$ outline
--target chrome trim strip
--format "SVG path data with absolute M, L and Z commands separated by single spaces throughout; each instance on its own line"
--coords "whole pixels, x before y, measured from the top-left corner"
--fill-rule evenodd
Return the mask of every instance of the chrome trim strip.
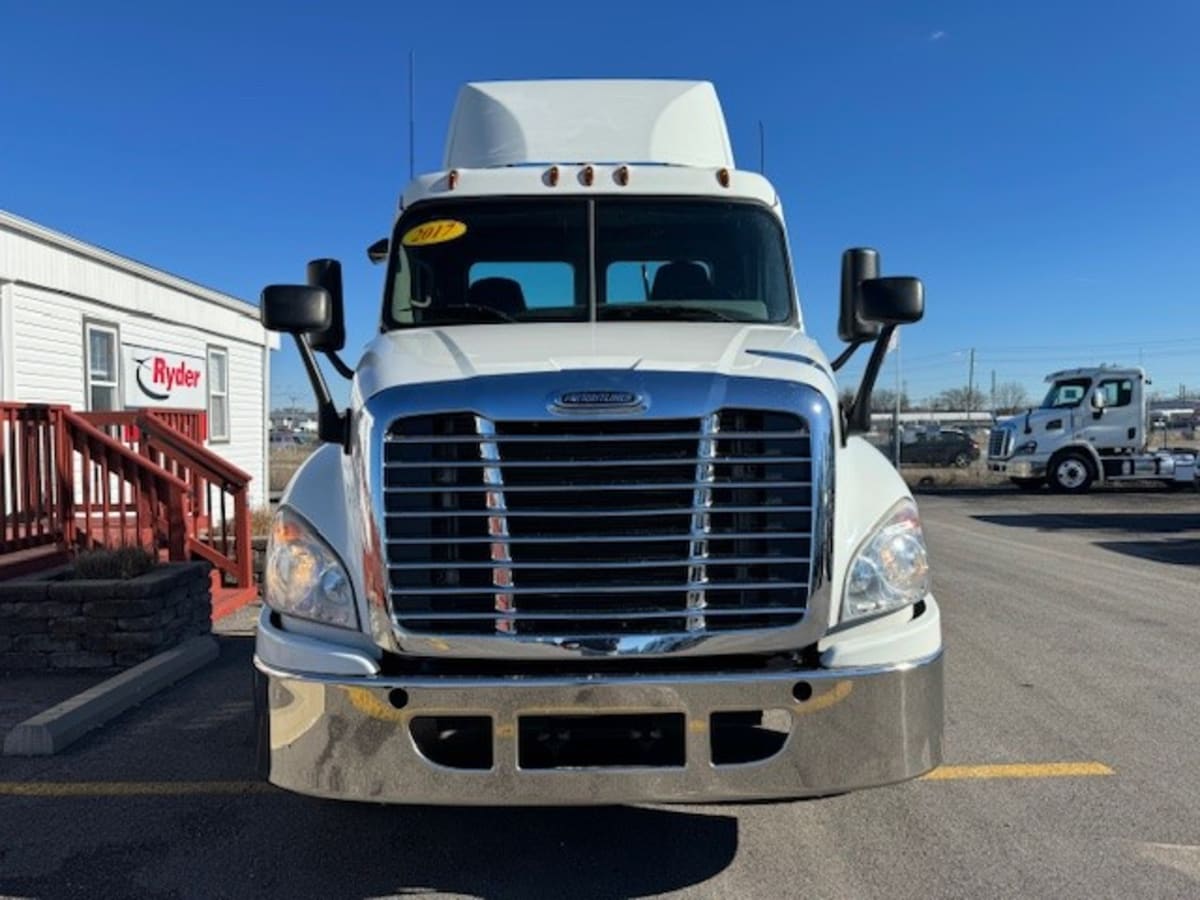
M 545 398 L 550 391 L 607 389 L 626 390 L 654 397 L 653 407 L 638 416 L 638 421 L 700 420 L 722 409 L 748 409 L 796 413 L 806 420 L 811 451 L 812 480 L 810 505 L 722 508 L 722 512 L 812 512 L 811 562 L 805 614 L 800 622 L 786 627 L 607 636 L 581 635 L 495 634 L 491 635 L 415 634 L 396 628 L 386 637 L 373 630 L 380 645 L 404 654 L 434 657 L 559 659 L 623 656 L 697 656 L 784 651 L 811 646 L 824 634 L 830 622 L 832 547 L 835 406 L 825 393 L 810 383 L 693 372 L 681 373 L 621 369 L 521 373 L 398 386 L 368 397 L 357 415 L 366 426 L 356 432 L 356 440 L 373 443 L 373 448 L 359 447 L 362 458 L 374 460 L 369 473 L 375 546 L 386 545 L 383 449 L 392 423 L 398 418 L 468 411 L 491 421 L 563 421 L 545 410 Z M 616 436 L 617 441 L 699 440 L 699 430 L 684 433 L 666 432 Z M 695 507 L 632 511 L 631 516 L 696 516 Z M 618 511 L 577 508 L 548 514 L 583 518 L 608 516 Z M 741 436 L 780 439 L 806 436 L 804 431 L 742 432 Z M 629 420 L 629 413 L 590 416 L 588 422 Z M 496 438 L 498 448 L 513 437 L 542 442 L 548 436 L 522 435 Z M 513 545 L 509 536 L 487 535 L 495 546 Z M 384 584 L 388 578 L 386 560 L 376 557 Z M 477 442 L 477 437 L 451 436 L 454 441 Z M 506 523 L 517 513 L 505 509 Z M 593 439 L 595 435 L 577 435 L 575 439 Z
M 499 633 L 515 633 L 515 623 L 511 617 L 516 609 L 512 588 L 513 577 L 508 539 L 507 509 L 505 491 L 494 422 L 481 416 L 475 416 L 475 425 L 480 438 L 479 445 L 480 458 L 485 463 L 482 474 L 484 485 L 487 491 L 485 502 L 488 512 L 487 527 L 488 535 L 495 539 L 490 546 L 492 584 L 494 588 L 494 608 L 498 615 L 495 620 L 495 630 Z M 404 593 L 393 589 L 389 592 L 392 597 Z M 448 589 L 440 589 L 436 593 L 445 593 Z

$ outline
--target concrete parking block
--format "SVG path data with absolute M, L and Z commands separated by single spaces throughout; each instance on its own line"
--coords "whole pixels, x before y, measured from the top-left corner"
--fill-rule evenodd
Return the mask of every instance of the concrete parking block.
M 36 715 L 17 725 L 5 738 L 3 752 L 4 756 L 40 756 L 58 753 L 77 739 L 217 658 L 219 651 L 217 641 L 209 635 L 193 638 Z

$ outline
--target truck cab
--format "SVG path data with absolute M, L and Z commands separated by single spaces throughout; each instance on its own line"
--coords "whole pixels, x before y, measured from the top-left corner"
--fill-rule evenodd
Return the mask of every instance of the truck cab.
M 1044 483 L 1063 493 L 1083 493 L 1097 482 L 1131 480 L 1159 480 L 1176 487 L 1195 484 L 1196 461 L 1194 453 L 1147 450 L 1147 411 L 1145 386 L 1150 383 L 1143 368 L 1092 367 L 1064 370 L 1047 375 L 1048 391 L 1039 407 L 999 423 L 989 434 L 988 469 L 1008 475 L 1020 488 L 1038 488 Z
M 262 299 L 267 326 L 294 334 L 318 398 L 322 445 L 297 472 L 281 500 L 268 548 L 255 658 L 260 765 L 270 782 L 307 795 L 382 802 L 503 805 L 778 799 L 829 794 L 913 778 L 940 763 L 942 733 L 942 638 L 918 510 L 902 479 L 860 435 L 868 428 L 870 390 L 895 327 L 921 318 L 924 294 L 917 279 L 880 277 L 874 251 L 852 250 L 844 256 L 839 331 L 849 346 L 833 363 L 804 330 L 779 197 L 765 177 L 736 169 L 721 108 L 711 83 L 677 81 L 546 81 L 467 84 L 456 103 L 442 170 L 417 177 L 404 191 L 391 234 L 371 251 L 386 263 L 380 329 L 353 368 L 337 356 L 344 342 L 340 269 L 332 260 L 310 263 L 308 285 L 269 286 Z M 859 347 L 872 350 L 854 406 L 840 407 L 835 371 Z M 351 376 L 348 410 L 335 407 L 315 354 Z

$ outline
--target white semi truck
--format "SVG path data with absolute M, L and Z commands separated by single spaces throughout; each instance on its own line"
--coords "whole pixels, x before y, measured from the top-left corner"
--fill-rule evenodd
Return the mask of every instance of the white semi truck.
M 1035 489 L 1047 484 L 1055 490 L 1070 493 L 1085 493 L 1094 483 L 1142 480 L 1160 481 L 1174 488 L 1196 486 L 1197 453 L 1186 450 L 1148 450 L 1148 422 L 1145 387 L 1149 382 L 1142 367 L 1091 367 L 1056 371 L 1045 378 L 1050 387 L 1040 407 L 1001 422 L 989 432 L 988 469 L 1005 474 L 1020 488 Z
M 282 498 L 269 543 L 255 661 L 260 765 L 272 783 L 323 797 L 415 804 L 570 804 L 787 798 L 830 794 L 917 777 L 940 763 L 943 725 L 942 636 L 918 511 L 902 479 L 859 434 L 868 431 L 871 390 L 894 327 L 922 317 L 924 296 L 918 279 L 881 277 L 875 251 L 850 249 L 843 257 L 839 334 L 849 345 L 833 364 L 803 330 L 778 194 L 764 176 L 735 168 L 723 114 L 711 83 L 674 81 L 548 81 L 468 84 L 457 99 L 442 170 L 417 177 L 403 193 L 393 232 L 369 252 L 387 263 L 380 330 L 353 369 L 337 356 L 344 342 L 340 266 L 328 259 L 309 263 L 308 284 L 265 288 L 262 315 L 269 328 L 293 334 L 317 395 L 322 445 L 298 471 Z M 872 354 L 852 408 L 840 409 L 834 371 L 864 344 Z M 348 410 L 334 407 L 317 354 L 352 378 Z

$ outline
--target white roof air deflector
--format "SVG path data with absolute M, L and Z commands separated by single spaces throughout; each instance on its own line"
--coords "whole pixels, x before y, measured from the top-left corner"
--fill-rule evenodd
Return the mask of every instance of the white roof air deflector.
M 481 168 L 542 163 L 649 163 L 702 167 L 734 167 L 734 160 L 723 113 L 712 83 L 699 81 L 641 80 L 554 80 L 470 83 L 460 90 L 449 129 L 444 168 Z

